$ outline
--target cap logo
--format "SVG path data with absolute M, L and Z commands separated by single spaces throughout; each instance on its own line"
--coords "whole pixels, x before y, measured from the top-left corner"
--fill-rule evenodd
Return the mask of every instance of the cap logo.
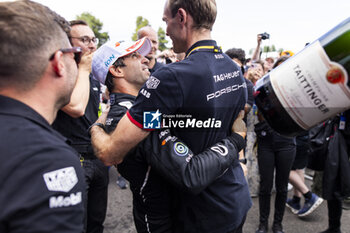
M 138 41 L 134 44 L 125 50 L 128 52 L 129 52 L 135 49 L 141 42 L 141 40 Z
M 105 66 L 108 68 L 110 64 L 115 57 L 113 53 L 112 56 L 109 57 L 107 61 L 104 62 Z

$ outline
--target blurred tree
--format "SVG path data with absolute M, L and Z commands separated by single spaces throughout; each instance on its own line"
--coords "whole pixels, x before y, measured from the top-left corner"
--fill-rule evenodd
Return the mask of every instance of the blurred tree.
M 138 16 L 136 20 L 136 27 L 135 31 L 132 36 L 132 40 L 135 41 L 137 40 L 137 31 L 141 28 L 145 26 L 150 26 L 149 23 L 149 21 L 141 16 Z
M 277 51 L 275 45 L 270 45 L 272 46 L 264 46 L 261 52 L 265 53 L 269 52 L 273 52 Z M 253 54 L 253 53 L 255 49 L 253 48 L 249 50 L 249 55 Z M 278 51 L 282 50 L 283 52 L 283 49 L 279 49 Z
M 264 53 L 269 52 L 271 51 L 269 46 L 264 46 L 262 52 L 266 52 Z
M 167 41 L 165 37 L 166 35 L 164 29 L 163 29 L 160 27 L 159 26 L 158 32 L 159 48 L 160 51 L 164 51 L 164 50 L 169 48 L 165 45 L 168 43 L 168 39 Z
M 99 41 L 98 47 L 105 43 L 109 40 L 109 37 L 108 32 L 101 32 L 103 25 L 103 24 L 101 21 L 91 14 L 87 12 L 85 12 L 80 15 L 76 16 L 76 19 L 85 20 L 92 29 L 97 39 L 98 37 Z
M 274 52 L 276 51 L 275 45 L 271 45 L 271 51 Z

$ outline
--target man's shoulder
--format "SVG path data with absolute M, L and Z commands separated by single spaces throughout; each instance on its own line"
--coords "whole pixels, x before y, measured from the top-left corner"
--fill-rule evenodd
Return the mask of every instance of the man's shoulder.
M 116 126 L 117 124 L 125 114 L 133 105 L 135 101 L 135 96 L 129 95 L 130 94 L 118 93 L 112 93 L 110 96 L 110 102 L 111 104 L 109 112 L 107 116 L 106 122 L 106 126 L 107 132 L 111 132 Z
M 122 93 L 112 93 L 110 96 L 110 105 L 111 103 L 109 114 L 108 112 L 108 116 L 114 115 L 125 114 L 127 110 L 131 108 L 133 106 L 136 97 L 128 94 Z
M 64 137 L 62 136 L 48 125 L 47 127 L 43 126 L 43 125 L 31 120 L 24 117 L 16 116 L 11 116 L 11 117 L 0 115 L 0 120 L 3 125 L 3 129 L 0 133 L 0 145 L 1 151 L 11 153 L 16 153 L 19 151 L 27 152 L 24 154 L 31 153 L 37 153 L 43 150 L 48 150 L 53 156 L 55 151 L 64 150 L 68 153 L 74 154 L 74 152 L 66 142 Z
M 184 61 L 182 61 L 177 62 L 168 64 L 161 67 L 151 74 L 151 78 L 154 77 L 157 79 L 161 80 L 165 79 L 169 81 L 174 81 L 175 79 L 173 78 L 178 78 L 182 76 L 182 74 L 190 72 L 195 72 L 196 68 L 195 70 L 193 66 L 194 65 L 193 61 L 182 60 Z M 146 84 L 155 80 L 149 79 L 146 83 Z

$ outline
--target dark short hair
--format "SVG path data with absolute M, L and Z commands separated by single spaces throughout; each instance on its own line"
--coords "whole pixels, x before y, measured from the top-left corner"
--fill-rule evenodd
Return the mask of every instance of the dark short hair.
M 228 50 L 224 53 L 226 54 L 232 59 L 236 58 L 237 59 L 238 59 L 242 64 L 243 65 L 246 59 L 245 58 L 245 51 L 243 49 L 239 48 L 232 48 Z
M 45 71 L 51 55 L 57 50 L 68 46 L 68 41 L 67 34 L 70 30 L 70 25 L 65 19 L 44 5 L 30 1 L 17 1 L 13 2 L 1 2 L 0 5 L 0 70 L 0 89 L 11 86 L 23 90 L 29 90 L 38 82 Z
M 78 25 L 89 26 L 87 22 L 83 20 L 79 19 L 75 20 L 73 20 L 69 21 L 70 26 L 72 27 Z M 72 46 L 74 46 L 72 40 L 70 32 L 68 35 L 69 39 L 70 42 Z
M 114 76 L 108 71 L 105 82 L 105 84 L 110 94 L 111 93 L 112 93 L 115 86 L 114 85 L 114 81 L 113 83 Z M 118 67 L 124 67 L 126 66 L 124 62 L 124 58 L 126 57 L 121 57 L 117 59 L 113 64 L 113 66 Z
M 87 22 L 83 20 L 79 19 L 75 20 L 72 20 L 68 23 L 70 23 L 70 26 L 78 25 L 82 25 L 89 26 Z
M 171 12 L 173 18 L 176 15 L 179 8 L 182 8 L 191 15 L 194 21 L 194 26 L 196 29 L 205 28 L 211 30 L 212 30 L 213 25 L 215 22 L 217 13 L 217 9 L 215 0 L 168 0 L 168 6 Z

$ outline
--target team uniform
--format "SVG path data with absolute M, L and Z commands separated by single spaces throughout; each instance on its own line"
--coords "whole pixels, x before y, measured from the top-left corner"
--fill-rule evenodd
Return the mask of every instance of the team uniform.
M 167 183 L 160 177 L 158 177 L 146 162 L 144 158 L 139 154 L 138 149 L 134 149 L 129 152 L 122 163 L 118 165 L 118 170 L 120 174 L 130 182 L 130 189 L 133 194 L 133 213 L 135 225 L 137 232 L 171 232 L 172 226 L 171 209 L 168 192 L 169 190 Z M 126 111 L 131 107 L 134 101 L 135 97 L 127 94 L 117 93 L 110 93 L 110 108 L 106 122 L 106 132 L 109 133 L 113 131 L 122 117 L 124 116 Z
M 0 95 L 0 123 L 2 129 L 0 133 L 0 215 L 0 232 L 34 232 L 57 232 L 70 233 L 83 232 L 83 201 L 86 197 L 84 175 L 76 153 L 66 142 L 65 138 L 55 131 L 44 118 L 28 106 L 16 100 Z
M 169 64 L 155 72 L 141 89 L 133 107 L 127 113 L 130 120 L 139 127 L 143 128 L 143 113 L 151 111 L 159 111 L 163 116 L 176 114 L 190 116 L 197 128 L 182 127 L 171 128 L 171 134 L 182 139 L 195 155 L 208 148 L 229 135 L 233 121 L 244 107 L 247 99 L 246 84 L 237 65 L 217 47 L 216 42 L 211 40 L 196 42 L 186 53 L 186 59 L 180 62 Z M 180 200 L 177 211 L 177 223 L 175 227 L 177 232 L 230 232 L 241 225 L 251 205 L 250 195 L 246 181 L 238 160 L 234 160 L 228 170 L 199 194 L 191 194 L 179 191 L 175 194 Z M 210 127 L 201 127 L 203 122 L 209 122 Z
M 100 98 L 100 83 L 90 76 L 90 94 L 85 113 L 82 117 L 74 118 L 60 110 L 54 123 L 53 122 L 53 127 L 64 136 L 69 139 L 71 145 L 79 154 L 78 156 L 80 159 L 85 172 L 85 180 L 88 187 L 87 212 L 86 222 L 87 226 L 87 232 L 103 232 L 103 223 L 106 215 L 107 205 L 108 183 L 109 183 L 108 172 L 108 167 L 106 166 L 94 155 L 92 146 L 90 136 L 87 130 L 98 118 L 98 114 Z
M 153 68 L 149 69 L 149 70 L 151 74 L 155 72 L 156 70 L 160 69 L 160 68 L 165 66 L 165 64 L 161 63 L 156 60 L 155 59 L 155 64 Z
M 142 142 L 127 155 L 122 163 L 118 165 L 118 170 L 130 183 L 130 187 L 133 194 L 134 217 L 136 228 L 138 232 L 173 232 L 173 215 L 173 185 L 187 192 L 198 193 L 201 191 L 222 174 L 233 160 L 237 159 L 236 153 L 244 147 L 244 141 L 242 137 L 234 134 L 212 148 L 205 151 L 200 155 L 195 157 L 191 160 L 193 154 L 179 139 L 171 135 L 169 130 L 163 130 L 158 132 L 154 132 Z M 119 121 L 134 103 L 135 97 L 127 94 L 117 93 L 112 93 L 110 96 L 111 107 L 106 120 L 106 130 L 108 133 L 113 131 Z M 188 152 L 187 156 L 178 156 L 174 145 L 180 144 L 187 148 Z M 221 154 L 214 150 L 220 147 L 228 151 L 221 151 Z

